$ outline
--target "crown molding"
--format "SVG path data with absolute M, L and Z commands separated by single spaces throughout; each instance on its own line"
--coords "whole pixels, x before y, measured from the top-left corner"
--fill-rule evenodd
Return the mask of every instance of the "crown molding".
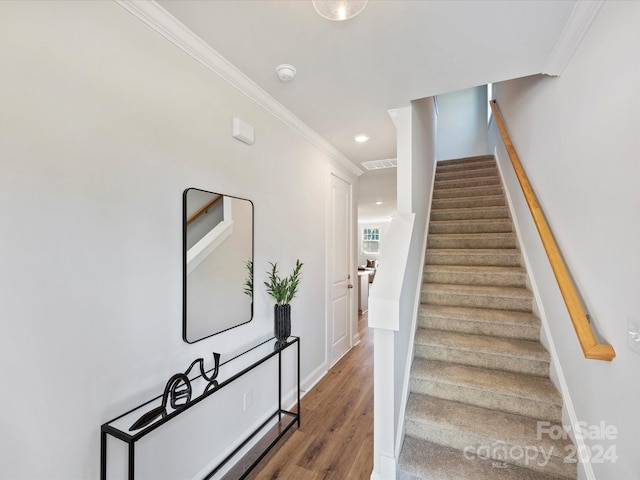
M 328 155 L 336 162 L 357 176 L 364 172 L 332 145 L 292 113 L 184 25 L 154 1 L 130 0 L 113 0 L 116 4 L 131 14 L 157 33 L 169 41 L 207 69 L 227 82 L 243 94 L 255 102 L 302 137 Z
M 542 73 L 551 76 L 560 76 L 574 54 L 593 21 L 599 12 L 605 0 L 577 0 L 571 13 L 556 43 L 543 68 Z

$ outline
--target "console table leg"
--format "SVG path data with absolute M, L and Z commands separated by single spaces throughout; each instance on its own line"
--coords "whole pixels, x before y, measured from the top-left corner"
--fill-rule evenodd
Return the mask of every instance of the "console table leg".
M 297 412 L 298 416 L 297 418 L 298 428 L 300 428 L 300 414 L 301 410 L 300 401 L 300 339 L 298 339 L 297 346 Z
M 128 475 L 128 479 L 130 480 L 134 480 L 135 476 L 135 444 L 136 443 L 133 442 L 129 443 L 129 452 Z
M 101 434 L 101 444 L 100 467 L 100 480 L 106 480 L 106 472 L 107 464 L 106 466 L 107 456 L 107 436 L 106 432 L 102 431 Z
M 282 354 L 281 350 L 278 354 L 278 402 L 279 408 L 278 406 L 279 413 L 278 411 L 278 416 L 279 422 L 282 418 L 282 403 L 281 405 L 282 397 L 282 360 L 281 356 Z

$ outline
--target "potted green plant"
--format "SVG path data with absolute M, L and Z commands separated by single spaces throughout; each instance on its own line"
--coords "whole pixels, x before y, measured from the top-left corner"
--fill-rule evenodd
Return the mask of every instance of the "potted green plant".
M 273 297 L 276 302 L 274 306 L 274 334 L 279 342 L 285 341 L 291 335 L 291 308 L 290 303 L 297 293 L 301 278 L 301 270 L 303 263 L 298 259 L 290 276 L 281 278 L 278 271 L 277 261 L 276 263 L 269 262 L 271 268 L 268 272 L 268 281 L 264 283 L 267 288 L 267 292 Z

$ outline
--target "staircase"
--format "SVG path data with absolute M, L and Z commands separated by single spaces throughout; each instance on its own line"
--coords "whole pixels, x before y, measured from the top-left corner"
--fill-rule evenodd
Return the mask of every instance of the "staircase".
M 400 480 L 526 480 L 577 479 L 577 470 L 573 446 L 568 438 L 553 439 L 545 432 L 554 425 L 561 425 L 562 398 L 549 379 L 550 356 L 540 343 L 540 320 L 532 313 L 533 295 L 527 288 L 527 274 L 521 263 L 521 256 L 495 161 L 491 155 L 438 163 L 436 173 L 420 308 L 405 421 L 405 436 L 398 468 Z

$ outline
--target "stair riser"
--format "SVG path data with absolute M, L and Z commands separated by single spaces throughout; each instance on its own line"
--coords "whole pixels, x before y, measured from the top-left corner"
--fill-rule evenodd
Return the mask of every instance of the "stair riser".
M 526 275 L 522 273 L 505 274 L 489 273 L 460 272 L 438 271 L 430 271 L 428 265 L 423 276 L 423 283 L 466 285 L 492 286 L 513 287 L 526 287 Z
M 487 254 L 477 253 L 471 254 L 461 253 L 439 252 L 436 250 L 427 251 L 426 258 L 426 264 L 439 265 L 458 265 L 481 266 L 521 266 L 521 257 L 519 251 L 510 252 L 503 254 Z
M 489 176 L 485 177 L 474 177 L 465 179 L 443 180 L 435 180 L 434 190 L 447 189 L 457 189 L 465 187 L 490 186 L 497 186 L 501 185 L 500 178 L 497 176 Z
M 540 338 L 540 326 L 534 326 L 511 324 L 483 322 L 461 319 L 424 315 L 420 315 L 418 319 L 419 328 L 427 328 L 436 330 L 447 331 L 470 334 L 492 336 L 504 338 L 528 340 L 538 341 Z
M 421 439 L 463 451 L 485 453 L 495 460 L 520 466 L 533 470 L 570 479 L 576 477 L 576 465 L 571 463 L 564 463 L 564 458 L 569 452 L 557 452 L 547 462 L 543 459 L 540 447 L 529 446 L 506 445 L 501 443 L 497 445 L 492 439 L 484 439 L 446 425 L 418 422 L 408 418 L 406 422 L 406 434 Z M 521 455 L 525 458 L 519 458 L 520 447 L 528 447 L 528 455 Z M 543 446 L 545 453 L 550 452 Z M 508 452 L 514 452 L 511 456 Z
M 447 180 L 468 179 L 476 177 L 483 177 L 496 176 L 500 174 L 496 166 L 486 168 L 480 168 L 471 170 L 453 171 L 436 171 L 435 181 Z
M 542 420 L 547 420 L 562 424 L 562 411 L 561 406 L 542 402 L 538 400 L 505 395 L 495 391 L 485 390 L 459 385 L 437 382 L 412 376 L 410 383 L 411 392 L 417 393 L 491 409 L 508 413 L 512 413 Z
M 438 248 L 453 249 L 457 248 L 468 249 L 515 249 L 517 245 L 515 234 L 500 234 L 496 235 L 486 234 L 460 235 L 450 235 L 434 234 L 428 236 L 428 248 Z
M 433 191 L 433 198 L 438 200 L 448 198 L 458 198 L 479 197 L 503 195 L 503 191 L 501 186 L 493 185 L 495 186 L 474 187 L 458 188 L 442 189 Z
M 511 372 L 547 377 L 549 374 L 549 362 L 545 361 L 526 358 L 498 355 L 490 353 L 470 350 L 463 350 L 438 346 L 421 344 L 415 344 L 415 356 L 431 360 L 447 361 L 458 364 L 503 370 Z
M 435 221 L 448 220 L 463 220 L 482 219 L 509 218 L 508 208 L 504 207 L 492 207 L 488 208 L 466 209 L 465 208 L 455 209 L 432 210 L 430 218 Z
M 476 196 L 457 198 L 449 198 L 435 199 L 432 203 L 432 210 L 443 209 L 466 208 L 481 207 L 504 206 L 506 205 L 505 198 L 501 195 L 493 195 L 489 196 Z
M 436 164 L 437 168 L 437 171 L 456 170 L 469 170 L 479 168 L 496 167 L 496 160 L 492 157 L 487 157 L 485 158 L 478 158 L 473 160 L 461 161 L 455 161 L 457 160 L 439 162 Z
M 459 234 L 482 233 L 512 233 L 512 226 L 509 220 L 499 220 L 458 221 L 436 221 L 430 222 L 429 231 L 430 234 Z
M 431 288 L 424 286 L 421 295 L 421 303 L 426 303 L 436 305 L 476 308 L 530 312 L 532 311 L 532 299 L 529 297 L 522 298 L 518 297 L 496 296 L 490 295 L 478 295 L 458 294 L 454 292 L 439 292 Z

